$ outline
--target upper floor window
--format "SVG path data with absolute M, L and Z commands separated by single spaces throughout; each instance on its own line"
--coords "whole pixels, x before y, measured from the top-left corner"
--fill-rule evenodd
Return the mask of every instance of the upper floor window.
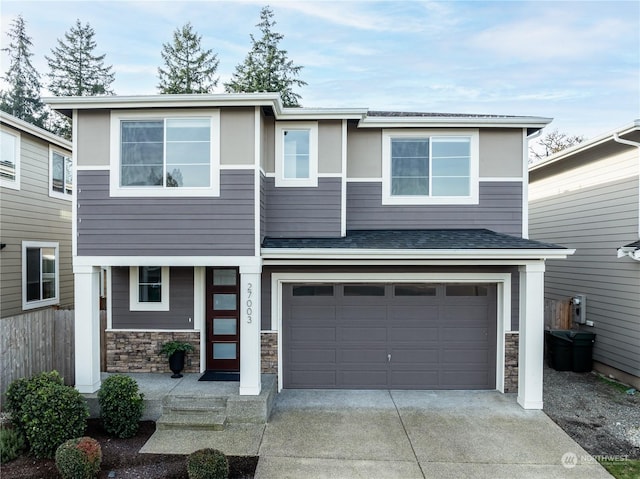
M 276 126 L 276 137 L 275 150 L 276 160 L 275 164 L 276 174 L 276 186 L 317 186 L 318 171 L 318 122 L 278 122 Z
M 58 292 L 59 288 L 59 248 L 57 242 L 31 242 L 23 241 L 22 246 L 22 275 L 23 309 L 30 309 L 57 304 L 59 300 Z
M 73 191 L 73 180 L 72 159 L 67 153 L 51 148 L 50 149 L 50 196 L 52 196 L 66 199 L 70 199 Z
M 384 130 L 383 135 L 383 204 L 409 205 L 414 204 L 478 204 L 478 132 L 468 130 L 440 132 L 430 132 L 426 130 Z
M 141 266 L 139 267 L 130 267 L 130 311 L 169 311 L 169 268 L 157 266 Z
M 211 115 L 199 116 L 168 114 L 167 115 L 126 113 L 122 114 L 112 113 L 111 196 L 219 196 L 219 113 L 216 109 Z
M 0 131 L 0 186 L 16 189 L 20 189 L 20 134 L 8 129 L 2 128 Z

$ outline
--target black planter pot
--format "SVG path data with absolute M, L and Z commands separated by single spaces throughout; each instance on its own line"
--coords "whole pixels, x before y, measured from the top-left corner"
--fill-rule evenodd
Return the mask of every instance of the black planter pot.
M 170 377 L 175 378 L 180 378 L 184 376 L 180 372 L 184 369 L 185 359 L 185 351 L 175 351 L 169 358 L 169 365 L 171 370 L 174 374 Z

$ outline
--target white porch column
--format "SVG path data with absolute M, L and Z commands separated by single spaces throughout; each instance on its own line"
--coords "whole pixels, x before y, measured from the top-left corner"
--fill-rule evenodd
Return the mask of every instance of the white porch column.
M 517 402 L 525 409 L 543 409 L 543 366 L 544 344 L 544 276 L 545 266 L 544 261 L 518 267 L 520 276 L 520 300 L 518 378 L 518 391 Z
M 100 293 L 99 288 L 100 268 L 92 266 L 74 266 L 75 338 L 75 388 L 82 393 L 95 393 L 101 386 L 100 372 L 100 307 L 99 303 Z
M 261 265 L 240 266 L 240 384 L 239 391 L 240 395 L 259 395 L 261 390 L 261 341 L 260 337 L 261 325 Z

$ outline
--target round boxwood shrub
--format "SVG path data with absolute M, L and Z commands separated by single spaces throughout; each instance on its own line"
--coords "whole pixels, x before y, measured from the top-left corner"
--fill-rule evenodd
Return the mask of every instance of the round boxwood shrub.
M 100 470 L 102 458 L 101 446 L 96 440 L 90 437 L 81 437 L 68 440 L 58 447 L 55 454 L 55 463 L 58 470 L 63 479 L 91 479 L 96 477 Z
M 139 393 L 137 382 L 130 377 L 123 375 L 112 375 L 104 380 L 98 394 L 101 418 L 105 429 L 108 433 L 120 438 L 128 438 L 133 436 L 137 433 L 144 406 L 143 401 L 144 394 Z
M 229 472 L 229 465 L 226 457 L 221 451 L 210 448 L 206 448 L 194 452 L 187 457 L 187 470 L 189 479 L 227 479 Z
M 21 453 L 25 446 L 24 438 L 21 432 L 15 429 L 2 427 L 0 430 L 0 464 L 4 464 L 17 458 Z
M 31 453 L 37 458 L 53 457 L 58 446 L 68 439 L 81 436 L 84 432 L 89 415 L 88 406 L 80 393 L 72 387 L 64 385 L 62 379 L 57 372 L 53 371 L 49 373 L 42 373 L 28 380 L 21 379 L 13 382 L 9 387 L 7 393 L 7 409 L 12 413 L 12 420 L 16 428 L 23 433 L 28 443 Z

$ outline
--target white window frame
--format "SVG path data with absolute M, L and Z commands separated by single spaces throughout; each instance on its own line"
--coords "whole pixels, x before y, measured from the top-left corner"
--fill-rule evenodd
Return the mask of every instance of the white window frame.
M 16 147 L 14 153 L 15 175 L 15 179 L 11 180 L 4 178 L 0 178 L 0 186 L 16 190 L 20 190 L 20 166 L 21 139 L 21 135 L 18 131 L 4 127 L 5 126 L 0 126 L 0 131 L 9 135 L 15 137 L 15 145 Z
M 139 302 L 139 266 L 131 266 L 129 274 L 130 280 L 130 290 L 129 294 L 130 302 L 130 311 L 170 311 L 170 305 L 169 300 L 170 292 L 170 278 L 169 267 L 165 266 L 161 267 L 161 302 Z
M 60 265 L 59 242 L 22 241 L 22 309 L 27 310 L 59 304 L 60 292 Z M 27 256 L 26 252 L 27 248 L 53 248 L 55 252 L 55 297 L 41 300 L 27 301 Z M 42 284 L 42 276 L 39 283 Z M 42 263 L 41 258 L 39 263 Z
M 115 197 L 216 197 L 220 196 L 220 112 L 217 108 L 206 112 L 192 112 L 188 110 L 172 111 L 163 110 L 150 112 L 112 111 L 110 121 L 110 196 Z M 161 186 L 120 186 L 121 122 L 127 120 L 156 120 L 160 121 L 168 119 L 195 119 L 209 118 L 211 123 L 210 134 L 210 187 L 181 187 L 177 188 Z
M 468 205 L 479 204 L 479 133 L 477 129 L 454 129 L 440 130 L 418 129 L 382 129 L 382 205 Z M 391 140 L 398 138 L 416 138 L 449 137 L 468 137 L 470 141 L 470 194 L 466 196 L 396 195 L 391 195 Z
M 275 187 L 318 187 L 318 122 L 306 122 L 288 121 L 286 122 L 276 122 L 275 129 Z M 309 130 L 309 178 L 284 178 L 284 132 L 294 130 Z
M 52 197 L 66 200 L 71 201 L 73 194 L 71 193 L 58 192 L 53 190 L 53 154 L 56 153 L 64 157 L 66 159 L 67 157 L 72 164 L 72 181 L 73 179 L 73 161 L 71 153 L 65 150 L 59 148 L 53 147 L 51 144 L 49 147 L 49 196 Z M 72 184 L 72 193 L 75 188 L 75 184 Z

